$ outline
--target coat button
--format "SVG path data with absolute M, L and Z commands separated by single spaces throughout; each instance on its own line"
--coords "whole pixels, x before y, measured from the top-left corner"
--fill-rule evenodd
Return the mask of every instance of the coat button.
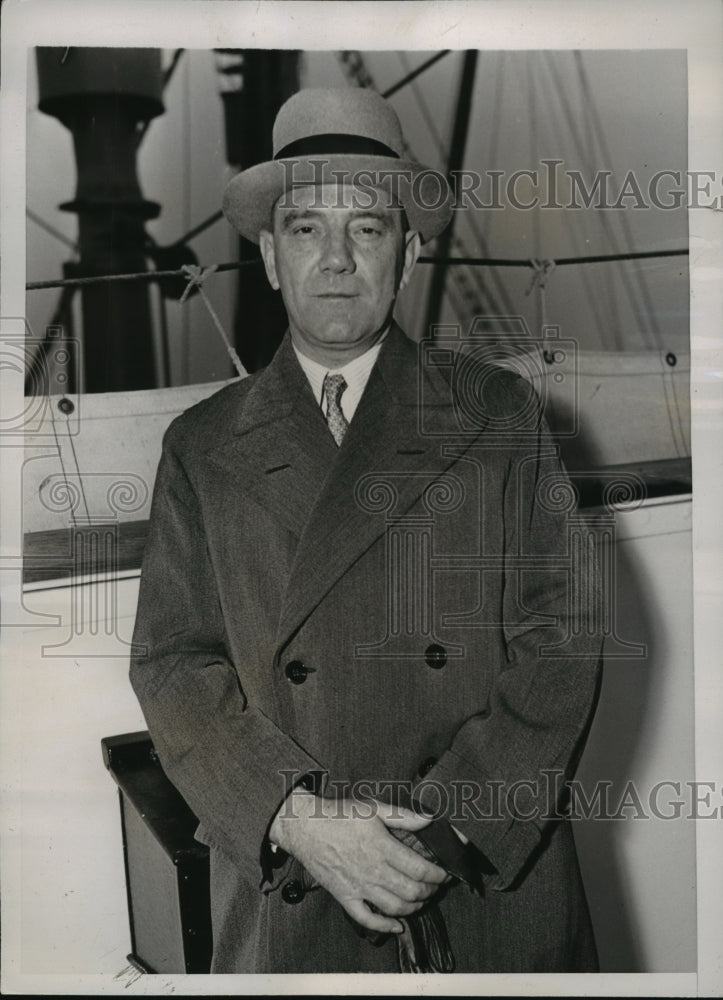
M 430 644 L 425 651 L 425 660 L 428 666 L 437 669 L 444 667 L 447 661 L 447 654 L 445 648 L 438 644 Z
M 300 882 L 293 880 L 284 884 L 281 890 L 281 894 L 284 901 L 288 904 L 293 905 L 298 903 L 304 898 L 305 892 Z
M 285 669 L 286 676 L 292 684 L 299 685 L 304 683 L 310 670 L 306 667 L 302 661 L 298 660 L 292 660 L 287 665 Z
M 437 758 L 432 756 L 427 758 L 420 766 L 418 772 L 420 777 L 425 777 L 438 762 Z

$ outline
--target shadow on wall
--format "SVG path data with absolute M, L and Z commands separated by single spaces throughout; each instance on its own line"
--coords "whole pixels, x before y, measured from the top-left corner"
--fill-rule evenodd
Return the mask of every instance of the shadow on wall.
M 595 719 L 577 776 L 590 802 L 597 787 L 608 794 L 608 807 L 602 816 L 621 811 L 623 819 L 592 818 L 575 821 L 574 830 L 603 972 L 685 971 L 695 966 L 695 899 L 686 880 L 687 869 L 694 871 L 694 842 L 670 828 L 675 825 L 658 819 L 634 819 L 637 807 L 626 792 L 633 781 L 645 809 L 649 807 L 647 793 L 655 781 L 670 778 L 661 745 L 680 749 L 676 772 L 692 774 L 692 732 L 684 732 L 687 716 L 682 705 L 676 719 L 678 734 L 668 731 L 665 719 L 667 701 L 680 681 L 682 664 L 673 662 L 665 633 L 672 627 L 653 581 L 648 581 L 639 541 L 632 539 L 615 545 L 615 631 L 619 640 L 645 645 L 645 655 L 635 659 L 616 655 L 615 640 L 607 640 L 601 694 Z M 666 539 L 655 535 L 646 541 L 660 547 Z M 686 762 L 686 738 L 691 744 L 691 760 Z M 659 901 L 655 897 L 665 887 L 665 897 Z
M 609 658 L 613 642 L 606 640 L 601 693 L 597 710 L 578 775 L 590 797 L 599 782 L 611 782 L 611 803 L 617 802 L 618 794 L 635 771 L 635 760 L 641 753 L 640 739 L 645 715 L 650 709 L 651 665 L 656 660 L 654 611 L 645 600 L 643 584 L 624 545 L 616 545 L 615 550 L 614 577 L 616 583 L 615 628 L 619 638 L 646 646 L 646 656 L 635 659 Z M 592 819 L 576 822 L 575 833 L 597 941 L 601 968 L 605 972 L 634 972 L 645 970 L 645 960 L 640 948 L 634 909 L 620 841 L 624 831 L 619 821 Z
M 687 781 L 693 778 L 692 582 L 689 504 L 683 495 L 616 510 L 614 535 L 599 551 L 605 572 L 611 634 L 606 639 L 602 685 L 597 710 L 577 775 L 593 817 L 575 820 L 574 830 L 603 972 L 674 972 L 695 969 L 695 840 L 691 822 L 668 822 L 650 813 L 649 794 L 658 781 Z M 645 462 L 645 457 L 675 456 L 674 445 L 663 436 L 644 442 L 642 429 L 620 434 L 616 443 L 606 437 L 600 413 L 588 409 L 596 380 L 581 383 L 581 421 L 576 436 L 558 439 L 563 460 L 583 493 L 588 477 L 624 500 L 630 485 L 639 477 L 609 462 Z M 556 399 L 547 412 L 553 432 L 572 423 L 565 399 Z M 656 412 L 662 427 L 661 399 L 646 396 L 650 421 Z M 612 412 L 617 405 L 608 380 L 602 382 Z M 649 819 L 636 819 L 636 792 Z M 590 815 L 581 807 L 575 815 Z

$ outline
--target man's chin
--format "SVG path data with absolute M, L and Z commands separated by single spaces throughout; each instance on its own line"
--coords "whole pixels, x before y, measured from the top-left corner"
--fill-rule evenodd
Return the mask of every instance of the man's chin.
M 326 346 L 332 348 L 336 347 L 343 349 L 360 345 L 367 343 L 374 336 L 368 331 L 359 331 L 352 328 L 334 326 L 328 328 L 318 335 L 318 339 Z
M 362 353 L 374 345 L 383 333 L 383 329 L 377 332 L 372 329 L 362 329 L 344 324 L 334 323 L 314 330 L 313 336 L 295 337 L 292 330 L 292 338 L 301 351 L 307 348 L 315 348 L 321 351 L 342 355 L 349 353 Z

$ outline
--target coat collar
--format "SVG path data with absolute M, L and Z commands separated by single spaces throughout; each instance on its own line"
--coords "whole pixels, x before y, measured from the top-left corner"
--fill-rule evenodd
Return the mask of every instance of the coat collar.
M 459 434 L 450 402 L 450 385 L 440 373 L 418 364 L 419 349 L 395 325 L 387 337 L 341 447 L 337 451 L 301 535 L 284 596 L 278 636 L 280 648 L 290 638 L 337 581 L 386 530 L 389 516 L 400 517 L 417 501 L 424 490 L 448 468 L 471 443 L 466 440 L 449 455 L 440 442 Z M 378 508 L 379 497 L 385 497 L 390 506 Z
M 282 648 L 347 569 L 386 531 L 388 515 L 401 516 L 417 501 L 424 490 L 459 458 L 472 441 L 460 436 L 450 401 L 450 382 L 437 370 L 419 362 L 420 347 L 409 340 L 394 324 L 384 343 L 341 447 L 336 447 L 287 335 L 270 365 L 254 378 L 245 400 L 226 437 L 209 451 L 208 457 L 235 479 L 240 493 L 250 494 L 276 520 L 299 539 L 284 594 L 278 632 L 278 649 Z M 375 496 L 390 499 L 391 507 L 375 509 Z M 443 446 L 456 437 L 454 450 Z
M 232 478 L 241 495 L 249 494 L 276 520 L 298 537 L 302 533 L 320 489 L 337 455 L 337 449 L 307 379 L 299 365 L 287 334 L 268 367 L 252 377 L 249 391 L 225 434 L 208 450 L 207 457 Z

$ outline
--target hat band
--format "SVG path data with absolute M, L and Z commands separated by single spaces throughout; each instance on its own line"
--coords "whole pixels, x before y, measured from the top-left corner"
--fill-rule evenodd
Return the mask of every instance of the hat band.
M 306 157 L 318 155 L 377 155 L 391 157 L 399 159 L 399 154 L 380 141 L 367 137 L 353 134 L 337 133 L 329 133 L 300 138 L 285 146 L 274 155 L 274 160 L 285 158 Z

